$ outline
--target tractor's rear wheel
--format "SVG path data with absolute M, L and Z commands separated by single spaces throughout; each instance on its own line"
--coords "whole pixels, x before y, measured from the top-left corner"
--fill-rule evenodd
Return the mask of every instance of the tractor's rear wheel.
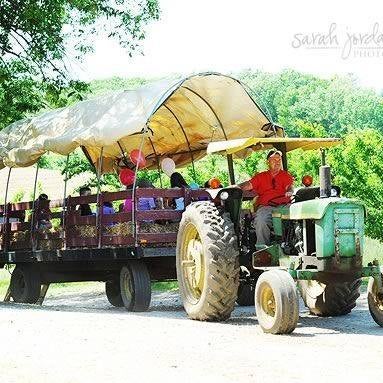
M 348 314 L 356 305 L 356 301 L 360 294 L 361 279 L 357 279 L 350 282 L 341 282 L 324 284 L 314 280 L 306 281 L 298 281 L 298 286 L 305 304 L 309 309 L 312 314 L 319 316 L 338 316 Z
M 30 264 L 26 264 L 22 265 L 17 265 L 12 274 L 10 282 L 10 290 L 11 296 L 16 303 L 37 303 L 40 295 L 41 287 L 41 277 L 38 269 L 34 265 Z
M 256 315 L 259 323 L 264 332 L 275 334 L 289 334 L 295 330 L 299 317 L 299 309 L 297 289 L 294 280 L 287 271 L 276 269 L 262 273 L 257 282 L 255 292 L 255 303 Z
M 185 310 L 191 319 L 211 321 L 220 321 L 229 318 L 234 308 L 239 284 L 239 257 L 236 237 L 233 224 L 228 214 L 221 215 L 213 203 L 209 202 L 197 202 L 188 206 L 183 214 L 178 233 L 176 255 L 177 276 L 180 292 Z
M 138 312 L 147 311 L 149 307 L 151 299 L 151 282 L 149 273 L 145 263 L 139 260 L 131 260 L 128 264 L 122 267 L 120 273 L 120 292 L 124 307 L 129 311 L 133 311 Z
M 368 301 L 369 309 L 370 313 L 374 320 L 379 326 L 383 327 L 383 294 L 379 294 L 378 291 L 378 287 L 376 282 L 374 278 L 370 277 L 368 285 Z

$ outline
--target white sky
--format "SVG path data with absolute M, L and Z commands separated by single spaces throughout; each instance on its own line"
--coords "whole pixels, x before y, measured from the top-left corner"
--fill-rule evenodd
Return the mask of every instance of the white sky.
M 155 77 L 175 73 L 185 74 L 209 70 L 225 73 L 249 68 L 275 72 L 287 67 L 301 71 L 327 77 L 337 74 L 355 73 L 363 86 L 373 87 L 377 90 L 383 89 L 382 65 L 383 61 L 383 49 L 369 49 L 356 58 L 352 53 L 348 59 L 341 59 L 341 49 L 320 49 L 292 48 L 294 34 L 301 33 L 307 34 L 316 33 L 328 34 L 331 23 L 336 23 L 335 35 L 341 48 L 347 40 L 347 32 L 355 34 L 364 33 L 372 33 L 374 24 L 379 22 L 378 34 L 383 33 L 383 4 L 377 1 L 349 2 L 324 1 L 312 2 L 303 1 L 209 0 L 159 0 L 161 11 L 161 19 L 148 27 L 147 37 L 142 46 L 145 55 L 131 58 L 113 40 L 98 39 L 95 44 L 95 53 L 88 56 L 78 69 L 81 78 L 87 80 L 117 76 L 127 77 L 138 76 Z M 376 57 L 363 57 L 366 52 Z

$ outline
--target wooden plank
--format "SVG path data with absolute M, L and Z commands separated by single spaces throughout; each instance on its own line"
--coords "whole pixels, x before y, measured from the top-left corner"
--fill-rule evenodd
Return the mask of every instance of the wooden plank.
M 93 247 L 98 245 L 98 238 L 96 237 L 90 237 L 86 238 L 80 237 L 69 237 L 71 238 L 67 238 L 67 246 L 70 247 Z
M 160 209 L 162 210 L 157 210 L 137 211 L 136 214 L 136 221 L 153 220 L 162 219 L 167 220 L 165 219 L 172 220 L 181 220 L 182 215 L 183 211 Z
M 103 246 L 107 246 L 116 245 L 116 246 L 121 245 L 132 245 L 135 243 L 134 238 L 133 236 L 117 236 L 107 235 L 103 235 L 102 238 L 102 244 Z
M 180 188 L 168 189 L 143 188 L 141 190 L 140 188 L 136 190 L 136 198 L 141 198 L 139 197 L 148 198 L 152 197 L 155 198 L 159 197 L 168 198 L 173 198 L 184 197 L 185 193 L 185 190 Z
M 71 197 L 67 199 L 67 206 L 76 206 L 81 204 L 85 204 L 96 203 L 97 201 L 97 195 L 90 195 L 88 196 L 79 196 Z
M 132 198 L 132 191 L 130 190 L 124 190 L 126 191 L 110 192 L 106 192 L 102 193 L 103 195 L 104 201 L 110 202 L 113 201 L 120 200 L 124 200 L 128 198 Z
M 102 216 L 102 224 L 109 223 L 113 222 L 111 223 L 130 222 L 132 219 L 132 213 L 130 212 L 121 212 L 119 213 L 111 214 L 107 214 Z
M 172 242 L 176 242 L 177 238 L 177 233 L 138 233 L 137 238 L 138 236 L 138 243 L 146 243 L 150 244 L 151 243 Z
M 33 206 L 33 201 L 30 201 L 26 202 L 19 202 L 11 204 L 11 211 L 24 210 L 31 210 Z
M 95 215 L 89 216 L 80 216 L 78 212 L 76 211 L 77 212 L 72 212 L 67 215 L 66 220 L 66 226 L 79 225 L 96 225 L 96 217 Z
M 36 231 L 36 238 L 38 239 L 49 240 L 60 239 L 61 237 L 61 233 L 59 232 L 40 232 Z

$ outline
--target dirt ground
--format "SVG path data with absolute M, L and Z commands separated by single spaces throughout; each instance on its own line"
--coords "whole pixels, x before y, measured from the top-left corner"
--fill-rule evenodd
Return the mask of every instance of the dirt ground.
M 383 328 L 378 327 L 370 317 L 364 292 L 358 302 L 358 306 L 350 315 L 339 318 L 318 318 L 310 315 L 302 305 L 298 327 L 291 336 L 264 335 L 257 323 L 253 308 L 236 308 L 230 320 L 224 323 L 208 323 L 188 320 L 181 304 L 177 291 L 154 293 L 150 312 L 144 313 L 129 313 L 121 309 L 111 307 L 105 297 L 102 284 L 92 283 L 79 292 L 74 288 L 52 289 L 42 307 L 0 303 L 0 320 L 1 338 L 0 367 L 2 383 L 18 383 L 137 382 L 254 382 L 307 381 L 320 382 L 341 381 L 345 379 L 375 382 L 379 379 L 383 357 Z

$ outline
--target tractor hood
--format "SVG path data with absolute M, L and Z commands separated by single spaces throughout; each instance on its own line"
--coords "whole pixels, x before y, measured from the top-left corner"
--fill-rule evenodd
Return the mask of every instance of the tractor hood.
M 277 218 L 297 220 L 308 219 L 319 220 L 325 215 L 326 211 L 330 206 L 335 205 L 345 205 L 345 204 L 362 207 L 365 213 L 365 207 L 361 202 L 344 198 L 331 197 L 329 198 L 317 198 L 315 199 L 291 204 L 290 207 L 284 206 L 277 208 L 273 210 L 273 217 Z

